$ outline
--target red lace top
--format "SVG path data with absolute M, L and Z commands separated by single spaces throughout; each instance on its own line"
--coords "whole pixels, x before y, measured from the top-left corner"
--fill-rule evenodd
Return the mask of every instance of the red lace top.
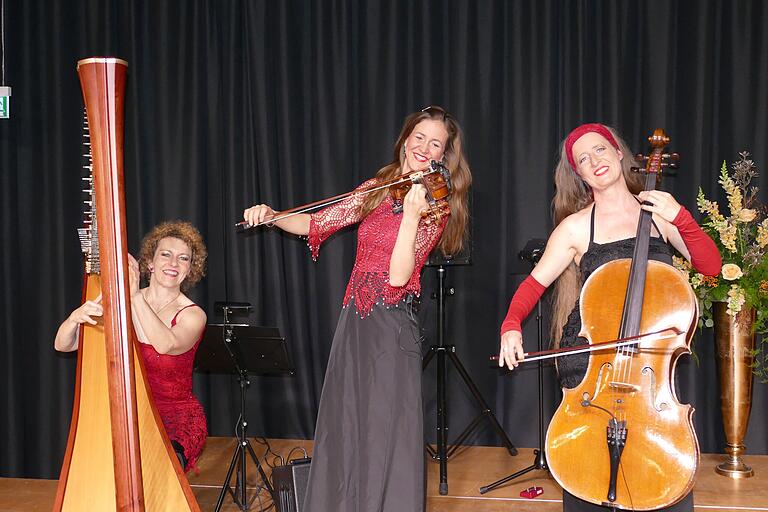
M 159 354 L 151 344 L 139 343 L 140 350 L 143 358 L 149 384 L 155 405 L 160 415 L 169 438 L 184 446 L 184 454 L 188 462 L 185 471 L 195 468 L 195 463 L 203 448 L 207 435 L 207 422 L 202 406 L 192 392 L 192 370 L 196 351 L 202 339 L 202 332 L 200 338 L 187 352 L 177 355 Z M 188 307 L 196 306 L 192 304 L 178 311 L 172 320 L 171 327 L 175 325 L 179 313 Z
M 368 315 L 377 301 L 387 305 L 397 304 L 406 294 L 420 294 L 420 271 L 428 256 L 442 235 L 447 219 L 431 224 L 420 222 L 415 241 L 415 267 L 409 280 L 403 287 L 394 287 L 389 284 L 389 264 L 403 215 L 392 213 L 393 201 L 389 194 L 377 208 L 361 221 L 358 231 L 358 242 L 355 262 L 343 302 L 345 308 L 353 298 L 358 314 L 362 317 Z M 308 243 L 314 260 L 317 260 L 320 245 L 335 232 L 344 227 L 360 222 L 359 206 L 364 202 L 365 195 L 352 195 L 344 200 L 321 210 L 311 215 Z M 362 190 L 376 183 L 374 178 L 365 182 L 354 190 Z

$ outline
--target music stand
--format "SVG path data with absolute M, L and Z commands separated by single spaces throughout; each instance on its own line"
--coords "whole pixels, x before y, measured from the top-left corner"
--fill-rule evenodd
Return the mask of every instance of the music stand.
M 246 390 L 249 384 L 249 373 L 274 374 L 294 374 L 294 369 L 289 359 L 284 339 L 276 328 L 250 326 L 246 323 L 230 323 L 230 315 L 247 314 L 251 308 L 248 303 L 222 303 L 216 302 L 214 309 L 223 311 L 224 322 L 220 324 L 209 324 L 196 356 L 195 363 L 195 370 L 203 372 L 237 374 L 240 390 L 240 409 L 237 427 L 238 439 L 225 480 L 222 486 L 215 509 L 216 512 L 220 511 L 227 492 L 232 496 L 233 501 L 241 511 L 248 511 L 257 494 L 249 501 L 247 497 L 246 456 L 250 455 L 271 498 L 276 502 L 274 490 L 258 458 L 247 437 L 246 430 L 248 423 L 246 416 Z M 230 487 L 230 482 L 236 467 L 236 482 L 234 490 Z
M 436 267 L 438 283 L 437 291 L 432 294 L 432 298 L 437 300 L 437 343 L 430 346 L 423 360 L 422 367 L 423 372 L 435 356 L 437 364 L 437 435 L 436 450 L 427 443 L 426 449 L 432 459 L 439 461 L 439 493 L 445 496 L 448 492 L 447 469 L 447 460 L 464 441 L 480 424 L 483 418 L 488 418 L 510 455 L 517 456 L 517 450 L 505 432 L 457 355 L 455 345 L 446 345 L 444 340 L 446 314 L 445 309 L 445 298 L 455 295 L 455 288 L 446 286 L 447 266 L 471 265 L 471 258 L 468 253 L 446 257 L 441 255 L 435 249 L 424 266 Z M 452 447 L 448 449 L 447 432 L 447 416 L 446 397 L 447 393 L 446 378 L 446 358 L 450 361 L 469 390 L 480 410 L 474 419 L 456 439 Z

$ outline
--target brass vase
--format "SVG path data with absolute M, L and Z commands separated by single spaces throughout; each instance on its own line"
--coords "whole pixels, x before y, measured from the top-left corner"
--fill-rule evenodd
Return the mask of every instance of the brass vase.
M 753 329 L 756 313 L 754 308 L 744 308 L 735 317 L 727 315 L 727 303 L 715 303 L 713 312 L 717 361 L 721 394 L 721 408 L 726 440 L 726 461 L 716 467 L 716 473 L 737 479 L 750 477 L 754 475 L 753 469 L 744 463 L 741 457 L 745 450 L 744 439 L 746 435 L 752 403 L 752 384 L 753 380 L 752 365 L 754 360 L 755 336 Z

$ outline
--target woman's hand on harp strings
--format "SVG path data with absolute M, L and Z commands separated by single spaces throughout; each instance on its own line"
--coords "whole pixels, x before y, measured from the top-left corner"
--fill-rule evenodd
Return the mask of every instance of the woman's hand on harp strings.
M 78 332 L 80 325 L 84 324 L 97 325 L 97 320 L 93 317 L 99 317 L 103 316 L 102 296 L 100 293 L 94 300 L 88 300 L 70 314 L 64 322 L 59 326 L 54 342 L 54 348 L 59 351 L 66 352 L 70 352 L 78 349 Z
M 130 254 L 128 254 L 129 278 L 129 289 L 131 297 L 140 292 L 139 290 L 140 286 L 140 267 L 138 261 Z
M 93 317 L 99 317 L 103 316 L 102 294 L 100 294 L 93 300 L 88 300 L 70 314 L 68 320 L 79 325 L 85 323 L 96 326 L 97 322 Z
M 513 370 L 523 360 L 524 355 L 522 335 L 519 331 L 511 330 L 504 333 L 501 337 L 498 363 L 500 367 L 507 366 L 509 370 Z

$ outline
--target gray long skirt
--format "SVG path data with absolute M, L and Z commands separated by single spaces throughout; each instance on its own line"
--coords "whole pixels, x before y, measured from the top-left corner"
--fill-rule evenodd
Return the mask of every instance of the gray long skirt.
M 361 319 L 352 303 L 342 310 L 333 341 L 321 397 L 315 435 L 313 455 L 303 512 L 422 512 L 425 503 L 424 466 L 425 462 L 421 382 L 421 352 L 417 319 L 404 300 L 396 306 L 388 307 L 376 305 L 368 316 Z

